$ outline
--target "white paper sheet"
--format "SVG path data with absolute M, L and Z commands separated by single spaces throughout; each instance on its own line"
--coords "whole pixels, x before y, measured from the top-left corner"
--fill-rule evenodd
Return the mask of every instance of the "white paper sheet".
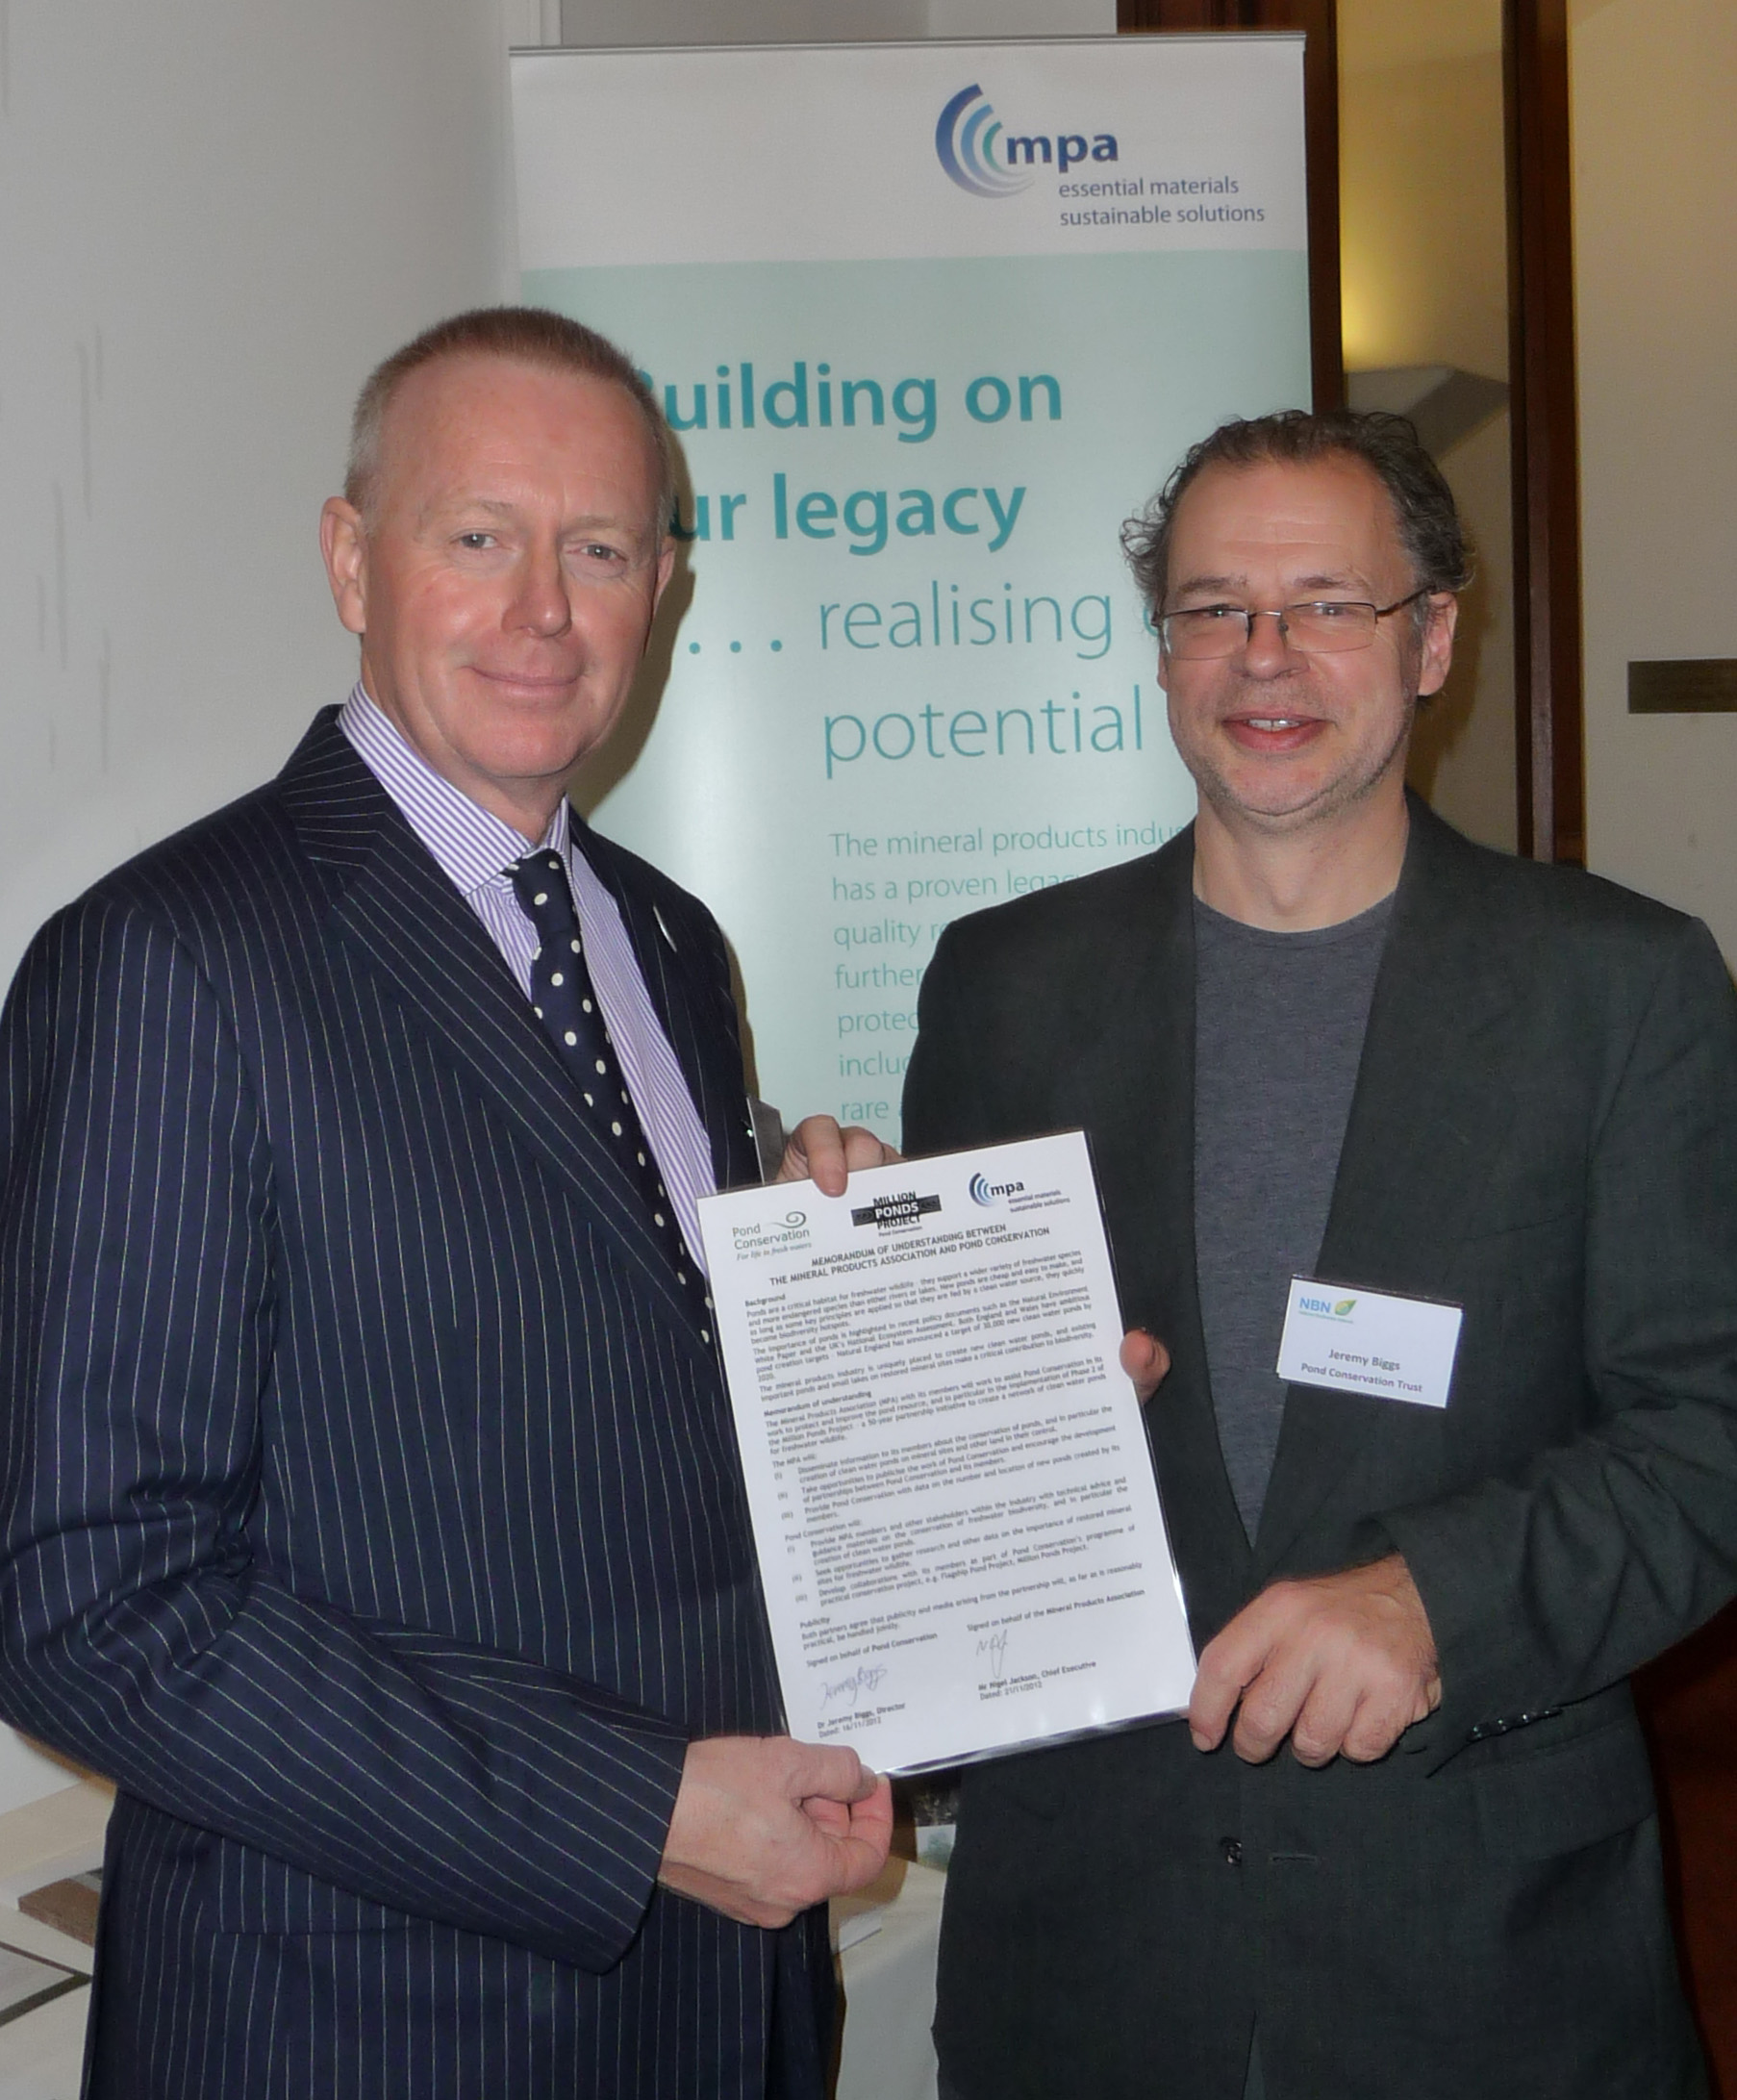
M 734 1192 L 701 1202 L 702 1227 L 791 1733 L 802 1739 L 848 1742 L 878 1770 L 960 1762 L 1027 1743 L 1183 1709 L 1196 1667 L 1137 1400 L 1117 1360 L 1121 1326 L 1085 1137 L 1075 1132 L 860 1173 L 838 1200 L 804 1182 Z

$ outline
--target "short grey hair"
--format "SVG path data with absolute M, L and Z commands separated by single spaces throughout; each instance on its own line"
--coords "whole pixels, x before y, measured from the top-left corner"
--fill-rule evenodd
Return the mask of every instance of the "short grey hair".
M 491 357 L 602 380 L 622 388 L 639 412 L 657 459 L 658 485 L 654 523 L 657 542 L 667 537 L 675 515 L 676 465 L 674 442 L 649 385 L 625 353 L 595 330 L 552 310 L 516 305 L 471 310 L 435 324 L 383 361 L 365 382 L 354 410 L 343 495 L 370 523 L 378 496 L 383 428 L 388 410 L 405 379 L 423 367 L 444 358 Z
M 1212 466 L 1305 465 L 1335 456 L 1358 460 L 1372 471 L 1389 495 L 1417 589 L 1433 593 L 1459 593 L 1470 584 L 1473 572 L 1470 549 L 1450 488 L 1407 417 L 1384 412 L 1286 410 L 1255 418 L 1228 420 L 1192 447 L 1143 513 L 1123 525 L 1122 545 L 1152 619 L 1164 613 L 1175 516 L 1183 494 L 1204 469 Z M 1419 605 L 1420 632 L 1427 618 L 1427 606 Z

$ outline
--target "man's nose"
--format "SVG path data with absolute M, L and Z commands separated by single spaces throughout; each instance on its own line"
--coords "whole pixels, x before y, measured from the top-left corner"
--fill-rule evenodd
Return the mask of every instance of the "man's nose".
M 511 615 L 512 623 L 549 637 L 564 632 L 571 623 L 570 586 L 558 548 L 533 546 L 526 551 L 516 580 L 518 587 Z
M 1275 675 L 1290 668 L 1296 653 L 1290 645 L 1284 627 L 1282 611 L 1250 611 L 1247 616 L 1247 632 L 1243 651 L 1245 668 L 1257 675 Z

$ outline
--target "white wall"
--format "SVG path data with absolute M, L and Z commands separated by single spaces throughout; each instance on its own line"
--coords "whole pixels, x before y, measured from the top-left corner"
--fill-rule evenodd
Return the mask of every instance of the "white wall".
M 1625 668 L 1630 659 L 1737 656 L 1737 395 L 1732 383 L 1737 342 L 1737 11 L 1728 0 L 1582 0 L 1571 12 L 1585 623 L 1589 863 L 1597 870 L 1706 917 L 1730 961 L 1737 961 L 1737 716 L 1628 716 Z
M 277 770 L 317 705 L 344 693 L 356 652 L 333 616 L 317 559 L 316 512 L 340 476 L 349 402 L 371 363 L 442 312 L 499 298 L 513 288 L 502 0 L 134 0 L 99 8 L 64 0 L 0 0 L 0 982 L 39 920 L 127 853 Z M 0 1730 L 0 1812 L 65 1781 Z
M 504 0 L 506 31 L 509 43 L 514 48 L 559 45 L 563 40 L 561 0 Z
M 348 403 L 369 365 L 424 321 L 510 287 L 503 26 L 496 0 L 152 0 L 97 9 L 58 0 L 9 0 L 0 118 L 0 980 L 41 918 L 119 857 L 275 771 L 316 704 L 342 693 L 355 651 L 330 611 L 314 541 L 318 505 L 339 477 Z

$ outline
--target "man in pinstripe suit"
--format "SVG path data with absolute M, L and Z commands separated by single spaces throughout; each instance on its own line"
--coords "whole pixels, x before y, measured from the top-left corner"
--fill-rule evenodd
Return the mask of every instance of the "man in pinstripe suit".
M 785 1739 L 730 1422 L 697 1264 L 694 1199 L 755 1171 L 722 941 L 703 906 L 568 812 L 566 779 L 616 722 L 670 568 L 668 443 L 649 396 L 612 346 L 558 317 L 506 310 L 442 324 L 387 363 L 362 396 L 346 496 L 327 505 L 321 537 L 340 618 L 362 638 L 362 679 L 344 708 L 322 713 L 278 779 L 114 873 L 48 924 L 21 967 L 0 1035 L 1 1708 L 115 1781 L 86 2088 L 96 2095 L 818 2095 L 827 2053 L 830 1978 L 819 1900 L 871 1877 L 886 1853 L 888 1795 L 847 1752 Z M 612 1126 L 531 998 L 541 949 L 512 870 L 533 850 L 566 876 L 623 1104 Z M 831 1182 L 880 1148 L 816 1119 L 785 1162 Z

